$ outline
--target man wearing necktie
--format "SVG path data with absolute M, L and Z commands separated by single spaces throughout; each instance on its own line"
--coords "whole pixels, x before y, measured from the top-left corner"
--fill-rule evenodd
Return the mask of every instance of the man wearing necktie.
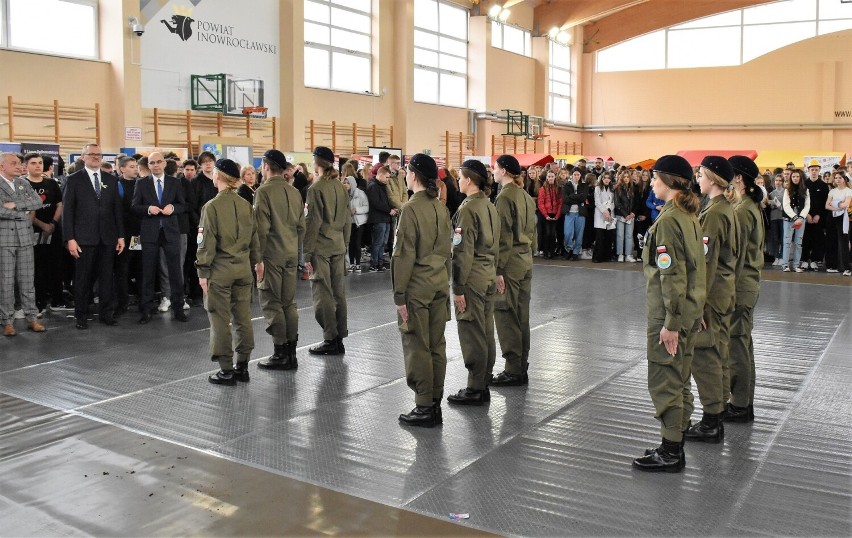
M 115 255 L 125 249 L 122 207 L 115 176 L 101 173 L 100 166 L 102 159 L 101 148 L 96 144 L 87 144 L 82 151 L 83 168 L 67 177 L 62 212 L 63 238 L 70 254 L 75 260 L 74 288 L 76 328 L 87 329 L 88 305 L 94 281 L 98 281 L 100 321 L 107 325 L 115 325 L 113 293 L 113 271 Z
M 181 307 L 184 302 L 181 248 L 181 236 L 178 215 L 185 211 L 185 196 L 179 179 L 165 174 L 165 159 L 161 153 L 155 152 L 148 155 L 148 165 L 152 175 L 138 180 L 133 197 L 133 210 L 141 219 L 140 240 L 142 244 L 142 285 L 140 303 L 141 318 L 138 323 L 143 324 L 149 323 L 154 307 L 154 289 L 160 249 L 164 252 L 168 268 L 172 305 L 177 305 L 173 310 L 174 319 L 185 322 L 188 318 Z

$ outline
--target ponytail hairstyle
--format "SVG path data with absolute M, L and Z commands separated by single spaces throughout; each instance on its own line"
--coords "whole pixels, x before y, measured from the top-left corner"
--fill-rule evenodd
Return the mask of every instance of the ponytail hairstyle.
M 320 167 L 323 171 L 322 177 L 320 179 L 324 178 L 333 180 L 339 177 L 338 171 L 334 168 L 333 164 L 317 157 L 315 157 L 314 160 L 315 165 Z
M 741 198 L 739 193 L 736 189 L 733 182 L 728 182 L 712 170 L 706 167 L 700 167 L 703 175 L 709 179 L 714 184 L 724 189 L 723 193 L 727 202 L 734 204 L 739 202 Z
M 466 178 L 474 183 L 481 192 L 487 197 L 489 197 L 492 189 L 493 181 L 490 177 L 484 177 L 470 169 L 466 168 L 460 168 L 459 173 Z M 514 176 L 513 181 L 516 179 Z
M 690 181 L 682 177 L 675 175 L 655 170 L 656 177 L 662 181 L 667 186 L 676 192 L 673 201 L 674 205 L 684 211 L 693 215 L 697 215 L 701 204 L 699 197 L 690 189 Z
M 439 192 L 438 187 L 436 182 L 436 178 L 428 178 L 415 169 L 413 168 L 409 168 L 414 174 L 416 179 L 424 188 L 427 195 L 431 198 L 438 198 Z

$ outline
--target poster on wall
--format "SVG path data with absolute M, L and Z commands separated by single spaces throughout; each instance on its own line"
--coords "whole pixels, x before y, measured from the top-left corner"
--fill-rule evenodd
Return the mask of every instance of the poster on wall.
M 816 160 L 821 168 L 820 173 L 823 174 L 826 172 L 833 172 L 835 165 L 842 164 L 843 155 L 814 155 L 808 156 L 807 154 L 804 158 L 804 162 L 803 166 L 806 168 L 810 166 L 812 161 Z
M 279 2 L 275 0 L 252 0 L 248 9 L 247 3 L 230 0 L 139 0 L 141 20 L 146 32 L 138 39 L 141 43 L 142 107 L 176 110 L 187 110 L 191 108 L 192 98 L 191 75 L 226 74 L 228 82 L 247 82 L 243 85 L 228 84 L 221 97 L 225 99 L 229 92 L 241 94 L 230 98 L 245 105 L 250 105 L 253 98 L 261 97 L 270 117 L 279 115 L 279 81 L 280 59 Z M 213 98 L 205 90 L 196 98 L 203 99 Z

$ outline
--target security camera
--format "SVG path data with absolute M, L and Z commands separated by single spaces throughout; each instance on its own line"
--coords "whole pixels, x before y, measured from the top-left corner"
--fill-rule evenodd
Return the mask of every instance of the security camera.
M 145 30 L 144 26 L 140 23 L 136 17 L 129 17 L 130 28 L 133 33 L 140 37 L 144 34 Z

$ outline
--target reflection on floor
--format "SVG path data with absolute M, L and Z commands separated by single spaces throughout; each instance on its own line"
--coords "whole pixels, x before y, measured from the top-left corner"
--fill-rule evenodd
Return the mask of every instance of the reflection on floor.
M 299 284 L 300 344 L 298 372 L 264 372 L 251 367 L 252 382 L 234 387 L 210 386 L 204 377 L 216 367 L 207 358 L 207 320 L 202 309 L 191 309 L 189 327 L 164 318 L 141 328 L 129 314 L 116 329 L 94 324 L 88 332 L 76 331 L 70 319 L 48 319 L 48 335 L 24 334 L 0 342 L 0 527 L 5 535 L 160 535 L 471 534 L 476 529 L 508 535 L 852 535 L 852 425 L 842 418 L 852 416 L 850 344 L 852 295 L 848 286 L 765 281 L 756 314 L 757 395 L 754 425 L 729 424 L 723 445 L 686 445 L 687 471 L 678 475 L 643 475 L 632 471 L 630 461 L 659 438 L 646 386 L 644 284 L 641 273 L 537 264 L 533 287 L 531 374 L 530 387 L 494 389 L 489 407 L 456 409 L 444 404 L 444 427 L 411 431 L 397 426 L 397 415 L 413 407 L 413 395 L 406 386 L 388 274 L 348 275 L 350 330 L 345 357 L 309 357 L 305 348 L 321 339 L 305 283 Z M 448 367 L 446 393 L 463 388 L 466 377 L 453 321 L 447 327 Z M 256 318 L 257 359 L 272 351 L 262 320 Z M 449 513 L 470 513 L 470 519 L 450 523 Z

